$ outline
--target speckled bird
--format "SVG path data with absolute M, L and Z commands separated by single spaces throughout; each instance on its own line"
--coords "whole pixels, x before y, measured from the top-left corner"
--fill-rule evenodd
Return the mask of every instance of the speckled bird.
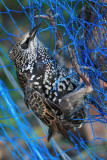
M 57 131 L 59 133 L 64 136 L 69 138 L 69 136 L 68 132 L 71 128 L 76 127 L 80 127 L 86 115 L 85 110 L 85 105 L 86 95 L 92 92 L 92 89 L 89 85 L 88 89 L 87 87 L 79 88 L 75 82 L 77 81 L 71 77 L 67 78 L 68 74 L 66 70 L 62 68 L 52 60 L 48 52 L 48 50 L 45 46 L 37 37 L 37 32 L 40 26 L 40 24 L 39 24 L 30 31 L 24 34 L 20 41 L 10 50 L 9 51 L 9 56 L 11 60 L 15 63 L 17 76 L 20 85 L 23 90 L 25 97 L 25 102 L 28 108 L 30 107 L 35 115 L 45 124 L 49 127 L 48 138 L 49 141 Z

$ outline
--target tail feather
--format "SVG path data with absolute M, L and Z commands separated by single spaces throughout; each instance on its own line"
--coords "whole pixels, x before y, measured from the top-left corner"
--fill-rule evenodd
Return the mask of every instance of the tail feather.
M 48 139 L 47 137 L 48 143 L 50 141 L 53 136 L 54 136 L 56 132 L 53 128 L 54 127 L 49 127 L 48 134 Z
M 56 132 L 62 135 L 66 138 L 70 140 L 70 138 L 68 132 L 64 126 L 59 122 L 55 122 L 57 123 L 51 124 L 53 125 L 49 127 L 48 134 L 48 141 L 50 141 L 53 136 L 54 136 Z
M 69 139 L 69 135 L 67 130 L 66 129 L 61 123 L 57 123 L 59 124 L 56 124 L 58 131 L 58 133 L 62 134 L 65 138 Z

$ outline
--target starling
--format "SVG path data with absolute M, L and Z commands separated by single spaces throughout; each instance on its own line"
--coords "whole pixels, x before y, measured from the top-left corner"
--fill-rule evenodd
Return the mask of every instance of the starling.
M 24 34 L 20 41 L 16 43 L 16 45 L 10 50 L 9 51 L 9 55 L 10 59 L 14 62 L 16 69 L 17 77 L 20 85 L 23 90 L 25 99 L 25 102 L 28 108 L 30 107 L 36 116 L 45 124 L 49 127 L 48 138 L 48 140 L 50 140 L 56 132 L 57 132 L 68 138 L 69 138 L 69 136 L 68 132 L 71 128 L 76 127 L 80 127 L 83 122 L 83 120 L 86 116 L 85 109 L 86 99 L 87 101 L 86 95 L 92 92 L 92 87 L 87 85 L 81 88 L 80 85 L 76 84 L 76 80 L 71 77 L 68 76 L 68 72 L 63 68 L 62 68 L 52 60 L 48 52 L 48 50 L 45 46 L 37 37 L 37 32 L 40 26 L 40 24 L 39 24 L 30 31 Z

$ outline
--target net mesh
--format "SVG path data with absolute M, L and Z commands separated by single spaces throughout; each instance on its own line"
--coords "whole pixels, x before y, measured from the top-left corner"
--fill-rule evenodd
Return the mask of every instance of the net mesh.
M 1 34 L 0 39 L 0 145 L 5 147 L 9 153 L 10 159 L 30 159 L 34 160 L 41 159 L 62 159 L 66 160 L 75 159 L 95 159 L 104 159 L 104 149 L 102 150 L 103 155 L 99 155 L 100 150 L 98 148 L 98 144 L 104 142 L 106 146 L 106 128 L 107 118 L 106 120 L 107 112 L 107 87 L 106 83 L 107 81 L 107 33 L 107 1 L 95 1 L 81 0 L 77 1 L 73 0 L 39 1 L 35 0 L 25 0 L 21 1 L 17 0 L 11 1 L 1 0 L 0 3 L 1 10 L 0 11 L 0 30 Z M 90 80 L 90 82 L 94 89 L 93 94 L 88 97 L 89 103 L 86 108 L 87 116 L 84 120 L 83 127 L 84 129 L 69 132 L 72 142 L 72 144 L 67 141 L 63 143 L 53 139 L 51 141 L 48 145 L 45 140 L 47 135 L 47 129 L 36 117 L 32 120 L 38 122 L 45 134 L 44 136 L 39 136 L 37 128 L 32 127 L 31 122 L 32 111 L 27 110 L 23 103 L 23 93 L 17 82 L 15 70 L 11 60 L 8 58 L 8 51 L 20 36 L 38 23 L 42 21 L 42 25 L 39 31 L 38 35 L 49 50 L 49 54 L 53 55 L 56 45 L 56 36 L 55 31 L 48 20 L 39 18 L 38 20 L 34 20 L 35 15 L 44 15 L 49 7 L 51 11 L 55 16 L 56 26 L 59 30 L 63 38 L 64 45 L 65 49 L 69 43 L 71 43 L 76 54 L 79 65 L 83 68 L 87 65 L 88 70 L 81 69 L 82 71 Z M 59 62 L 61 66 L 66 67 L 67 62 L 70 68 L 69 58 L 65 50 L 62 55 L 54 54 L 55 60 Z M 100 135 L 97 135 L 95 126 L 101 127 Z M 74 77 L 75 72 L 71 71 L 69 75 Z

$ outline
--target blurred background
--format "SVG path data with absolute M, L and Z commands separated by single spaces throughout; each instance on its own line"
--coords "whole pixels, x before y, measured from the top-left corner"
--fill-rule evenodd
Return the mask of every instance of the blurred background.
M 51 22 L 43 20 L 34 20 L 34 15 L 45 14 L 47 9 L 49 8 L 53 9 L 54 8 L 61 14 L 57 20 L 58 28 L 60 32 L 63 36 L 64 42 L 65 44 L 69 43 L 70 39 L 69 40 L 69 35 L 64 27 L 59 24 L 65 24 L 69 23 L 69 17 L 68 10 L 72 16 L 72 21 L 75 15 L 75 21 L 71 24 L 69 24 L 70 32 L 73 36 L 79 32 L 78 28 L 79 26 L 76 21 L 76 18 L 78 18 L 80 12 L 85 4 L 89 9 L 93 1 L 88 1 L 82 0 L 78 2 L 74 0 L 67 0 L 63 1 L 59 0 L 58 2 L 44 1 L 39 1 L 21 0 L 23 1 L 15 0 L 1 0 L 0 3 L 0 79 L 4 82 L 8 89 L 9 94 L 12 99 L 19 108 L 24 115 L 25 113 L 25 117 L 31 125 L 35 132 L 39 137 L 44 137 L 42 140 L 46 145 L 52 155 L 55 157 L 55 153 L 53 151 L 52 143 L 48 143 L 45 135 L 39 123 L 35 118 L 32 113 L 28 111 L 27 107 L 25 105 L 21 88 L 18 86 L 14 87 L 15 83 L 8 79 L 8 75 L 10 72 L 13 77 L 18 84 L 16 75 L 15 70 L 14 64 L 12 63 L 8 57 L 8 51 L 20 38 L 23 34 L 29 30 L 36 24 L 40 21 L 42 22 L 41 28 L 39 32 L 39 39 L 49 48 L 50 52 L 49 54 L 52 55 L 55 48 L 55 36 L 53 32 L 49 27 Z M 87 146 L 89 151 L 93 151 L 90 155 L 86 148 L 81 146 L 76 138 L 75 139 L 76 144 L 78 144 L 79 151 L 74 147 L 74 143 L 71 144 L 68 140 L 64 139 L 62 136 L 57 134 L 55 137 L 55 139 L 59 146 L 64 151 L 68 154 L 70 158 L 78 160 L 83 158 L 88 160 L 95 159 L 99 159 L 99 157 L 106 160 L 107 156 L 106 149 L 107 151 L 107 143 L 106 116 L 103 119 L 98 110 L 94 105 L 90 105 L 90 106 L 87 112 L 88 114 L 86 121 L 88 123 L 84 123 L 82 128 L 76 131 L 72 130 L 72 132 L 78 139 L 82 139 Z M 9 160 L 16 159 L 12 155 L 9 149 L 14 150 L 13 145 L 8 140 L 4 142 L 2 138 L 0 138 L 0 160 Z M 102 99 L 99 103 L 103 101 L 105 108 L 106 106 L 107 97 L 106 91 L 107 83 L 101 78 L 99 82 L 99 87 L 104 93 Z M 64 65 L 70 68 L 72 67 L 69 60 L 66 55 L 67 54 L 62 53 L 56 57 L 57 61 L 64 63 Z M 4 118 L 4 113 L 2 109 L 0 111 L 0 126 L 8 124 L 7 119 Z M 12 134 L 12 129 L 9 127 L 4 127 L 9 136 L 14 139 L 14 134 Z M 20 139 L 20 146 L 28 152 L 27 144 Z M 6 104 L 1 95 L 0 98 L 0 106 L 7 108 Z M 9 120 L 12 126 L 14 126 L 17 130 L 16 123 L 14 118 L 10 118 Z M 107 8 L 107 1 L 101 1 Z M 2 127 L 1 126 L 0 137 L 3 137 Z M 7 111 L 5 116 L 11 116 Z M 78 33 L 77 38 L 80 39 L 80 35 Z M 99 95 L 95 93 L 97 97 L 95 97 L 97 100 Z M 97 120 L 97 115 L 100 119 L 102 120 Z M 25 156 L 24 154 L 24 159 L 29 159 Z M 58 159 L 64 159 L 59 156 Z M 63 19 L 60 19 L 62 15 Z M 8 147 L 5 147 L 7 143 Z M 100 1 L 95 1 L 99 3 Z M 106 7 L 105 13 L 107 11 Z M 81 156 L 79 155 L 81 151 Z M 54 5 L 57 4 L 57 7 Z

